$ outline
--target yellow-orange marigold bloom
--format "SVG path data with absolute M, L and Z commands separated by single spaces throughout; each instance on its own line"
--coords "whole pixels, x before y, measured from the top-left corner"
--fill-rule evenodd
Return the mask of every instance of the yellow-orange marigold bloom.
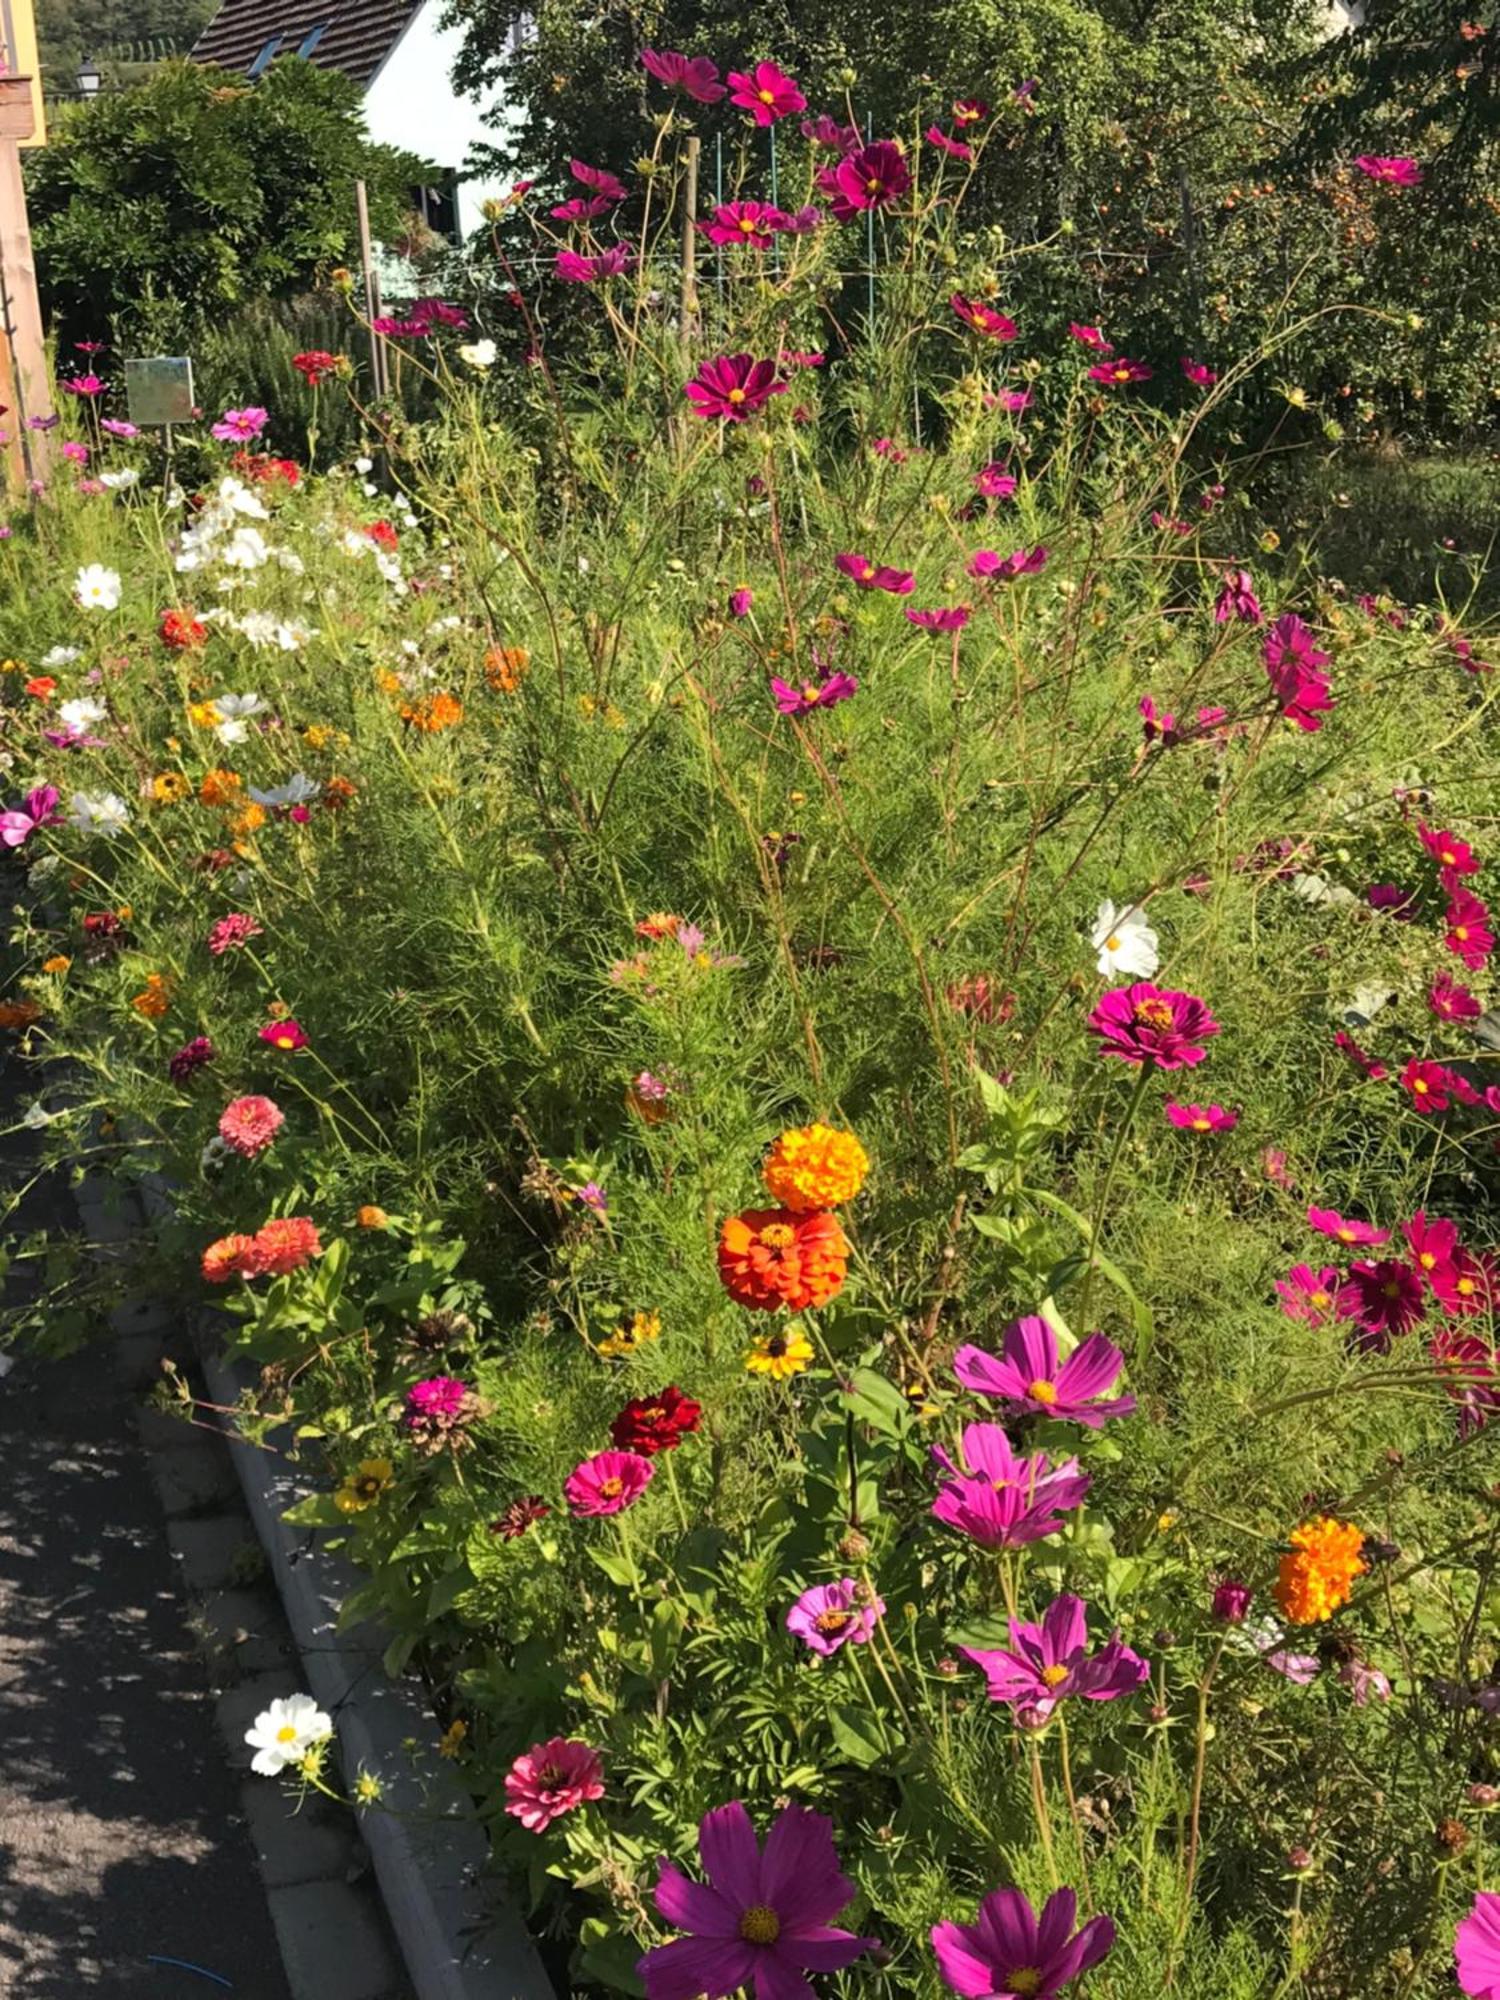
M 252 800 L 228 817 L 227 828 L 232 838 L 238 841 L 257 831 L 266 823 L 267 815 L 266 809 Z
M 1281 1611 L 1292 1622 L 1302 1624 L 1324 1622 L 1349 1599 L 1354 1579 L 1367 1572 L 1369 1566 L 1363 1559 L 1364 1534 L 1356 1527 L 1324 1515 L 1302 1523 L 1289 1537 L 1293 1549 L 1281 1558 L 1274 1594 Z
M 869 1158 L 855 1135 L 815 1122 L 807 1127 L 787 1129 L 777 1139 L 762 1171 L 767 1190 L 779 1204 L 798 1213 L 841 1205 L 858 1194 L 869 1168 Z
M 841 1291 L 847 1273 L 848 1245 L 836 1217 L 822 1210 L 800 1213 L 788 1209 L 747 1210 L 723 1223 L 717 1257 L 720 1279 L 734 1301 L 753 1310 L 802 1310 L 827 1304 Z
M 449 692 L 440 692 L 421 697 L 416 702 L 403 704 L 399 712 L 404 720 L 420 733 L 436 733 L 457 724 L 463 720 L 464 711 L 462 703 Z
M 58 976 L 64 974 L 70 969 L 72 961 L 69 956 L 58 954 L 43 961 L 41 969 L 43 973 Z
M 514 695 L 518 690 L 530 664 L 530 652 L 524 647 L 496 648 L 486 651 L 484 662 L 488 685 L 497 692 Z
M 356 1217 L 358 1227 L 368 1230 L 383 1230 L 389 1225 L 389 1217 L 386 1211 L 378 1205 L 366 1204 L 359 1207 Z
M 133 997 L 130 1004 L 137 1012 L 149 1018 L 160 1018 L 169 1011 L 174 983 L 168 975 L 153 973 L 147 975 L 144 990 Z
M 198 796 L 201 803 L 210 807 L 222 807 L 233 803 L 242 788 L 243 780 L 235 771 L 219 767 L 209 771 L 200 782 Z

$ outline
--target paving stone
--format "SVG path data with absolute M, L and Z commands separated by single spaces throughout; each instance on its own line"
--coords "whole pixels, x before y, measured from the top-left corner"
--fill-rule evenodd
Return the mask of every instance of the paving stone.
M 239 1491 L 235 1474 L 222 1445 L 195 1444 L 152 1454 L 149 1459 L 149 1468 L 164 1510 L 169 1516 L 220 1511 Z
M 142 1444 L 151 1452 L 169 1451 L 186 1446 L 193 1446 L 207 1441 L 207 1434 L 187 1416 L 160 1409 L 144 1401 L 135 1411 L 136 1423 Z
M 241 1801 L 262 1878 L 268 1889 L 316 1881 L 345 1881 L 352 1871 L 368 1866 L 367 1857 L 346 1811 L 311 1793 L 297 1806 L 275 1782 L 252 1776 L 242 1786 Z
M 393 1994 L 407 1990 L 385 1923 L 373 1894 L 344 1883 L 321 1881 L 269 1889 L 268 1898 L 293 2000 L 392 2000 Z
M 200 1594 L 238 1582 L 255 1573 L 251 1565 L 257 1561 L 263 1568 L 263 1559 L 248 1520 L 242 1515 L 233 1514 L 198 1518 L 180 1518 L 167 1522 L 168 1542 L 180 1566 L 180 1574 L 190 1589 Z
M 181 1324 L 180 1315 L 175 1315 L 158 1300 L 145 1297 L 139 1297 L 126 1300 L 112 1308 L 109 1316 L 111 1328 L 122 1337 L 146 1334 L 165 1334 Z
M 239 1589 L 218 1590 L 203 1598 L 197 1606 L 195 1624 L 205 1632 L 209 1643 L 223 1664 L 232 1664 L 239 1676 L 260 1675 L 294 1667 L 295 1657 L 278 1602 L 271 1590 Z
M 117 1339 L 113 1350 L 115 1375 L 118 1382 L 129 1388 L 145 1389 L 161 1378 L 162 1336 L 156 1332 L 142 1332 Z

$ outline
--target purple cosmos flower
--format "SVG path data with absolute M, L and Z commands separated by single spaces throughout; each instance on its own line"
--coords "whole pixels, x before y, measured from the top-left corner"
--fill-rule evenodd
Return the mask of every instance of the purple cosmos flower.
M 140 428 L 124 420 L 107 418 L 100 421 L 100 431 L 121 440 L 134 439 L 140 435 Z
M 1249 572 L 1243 569 L 1232 568 L 1225 571 L 1214 614 L 1216 623 L 1225 623 L 1233 619 L 1254 624 L 1260 623 L 1263 616 L 1262 607 L 1253 587 L 1253 581 Z
M 824 170 L 818 179 L 830 196 L 832 212 L 838 221 L 847 221 L 860 212 L 889 207 L 911 188 L 911 175 L 900 147 L 891 140 L 879 140 L 848 154 L 834 167 Z
M 1105 992 L 1089 1018 L 1088 1027 L 1100 1040 L 1102 1054 L 1116 1056 L 1135 1065 L 1150 1061 L 1163 1070 L 1195 1065 L 1205 1057 L 1201 1041 L 1220 1031 L 1203 1000 L 1184 992 L 1160 989 L 1147 980 Z
M 53 414 L 32 416 L 27 419 L 27 427 L 38 432 L 49 432 L 60 424 L 61 420 L 60 416 Z
M 1380 1670 L 1361 1660 L 1355 1659 L 1344 1662 L 1337 1675 L 1339 1683 L 1350 1688 L 1355 1706 L 1364 1708 L 1372 1698 L 1381 1701 L 1390 1701 L 1392 1691 L 1388 1677 Z
M 1389 1259 L 1380 1261 L 1354 1260 L 1336 1298 L 1339 1317 L 1352 1321 L 1359 1330 L 1351 1335 L 1349 1344 L 1357 1351 L 1387 1353 L 1394 1337 L 1408 1332 L 1426 1316 L 1423 1278 L 1402 1261 Z
M 1285 1280 L 1276 1281 L 1275 1286 L 1284 1313 L 1295 1320 L 1314 1325 L 1325 1324 L 1333 1311 L 1341 1275 L 1336 1267 L 1323 1267 L 1315 1272 L 1306 1262 L 1292 1267 Z
M 720 81 L 717 66 L 705 57 L 689 57 L 677 52 L 663 52 L 647 49 L 642 51 L 641 60 L 644 67 L 670 89 L 677 90 L 701 104 L 710 105 L 721 101 L 727 93 L 727 86 Z
M 635 261 L 635 253 L 629 245 L 618 244 L 595 256 L 586 257 L 569 250 L 559 251 L 556 257 L 555 267 L 558 277 L 566 282 L 595 283 L 619 275 L 631 268 Z
M 772 62 L 761 62 L 749 73 L 729 72 L 727 80 L 731 90 L 730 102 L 737 107 L 750 111 L 757 126 L 770 126 L 787 116 L 806 109 L 806 99 L 794 81 Z
M 933 1447 L 932 1456 L 951 1476 L 942 1483 L 931 1510 L 933 1517 L 989 1549 L 1016 1548 L 1056 1532 L 1064 1526 L 1059 1511 L 1079 1506 L 1092 1481 L 1080 1472 L 1076 1456 L 1052 1467 L 1044 1453 L 1030 1459 L 1016 1455 L 1003 1429 L 998 1425 L 977 1422 L 964 1428 L 962 1454 L 968 1472 L 960 1471 L 941 1447 Z
M 823 212 L 815 205 L 807 204 L 783 216 L 783 227 L 786 232 L 798 235 L 808 235 L 817 230 L 824 222 Z
M 1148 1664 L 1113 1635 L 1097 1653 L 1089 1655 L 1085 1602 L 1070 1594 L 1062 1594 L 1048 1608 L 1039 1625 L 1009 1619 L 1011 1647 L 995 1649 L 959 1648 L 985 1673 L 990 1700 L 1011 1704 L 1019 1727 L 1039 1728 L 1045 1725 L 1058 1703 L 1072 1694 L 1093 1700 L 1109 1700 L 1132 1692 L 1150 1677 Z
M 754 1982 L 756 2000 L 814 2000 L 805 1972 L 840 1970 L 876 1943 L 828 1924 L 853 1899 L 853 1885 L 840 1871 L 829 1819 L 796 1804 L 785 1807 L 771 1826 L 762 1852 L 745 1806 L 734 1801 L 705 1814 L 699 1829 L 699 1853 L 708 1882 L 698 1885 L 664 1858 L 655 1893 L 657 1908 L 669 1924 L 689 1934 L 647 1952 L 636 1965 L 650 2000 L 719 2000 Z
M 1456 1975 L 1460 1989 L 1474 2000 L 1496 2000 L 1500 1993 L 1500 1893 L 1476 1892 L 1470 1912 L 1458 1925 L 1455 1942 Z
M 858 678 L 839 670 L 820 682 L 804 682 L 795 688 L 779 678 L 773 677 L 771 687 L 778 710 L 783 714 L 799 715 L 821 707 L 830 707 L 851 697 L 858 689 Z
M 786 1615 L 786 1629 L 820 1655 L 831 1656 L 848 1642 L 865 1643 L 871 1638 L 877 1621 L 885 1614 L 885 1602 L 851 1578 L 805 1590 Z
M 776 364 L 769 360 L 756 361 L 748 352 L 732 356 L 721 356 L 703 363 L 696 376 L 683 387 L 698 416 L 742 423 L 758 413 L 772 395 L 786 392 L 788 384 L 776 376 Z
M 967 605 L 921 610 L 908 609 L 903 613 L 906 619 L 920 628 L 931 631 L 954 631 L 963 629 L 969 621 L 971 613 Z
M 0 812 L 0 843 L 9 848 L 20 848 L 34 831 L 61 820 L 60 794 L 56 786 L 44 785 L 33 789 L 26 794 L 20 808 Z
M 1045 1319 L 1032 1314 L 1007 1326 L 999 1358 L 969 1344 L 958 1349 L 953 1361 L 955 1376 L 964 1387 L 1020 1406 L 1027 1411 L 1097 1429 L 1110 1417 L 1128 1415 L 1136 1406 L 1132 1394 L 1102 1401 L 1098 1399 L 1115 1383 L 1123 1365 L 1123 1354 L 1099 1332 L 1091 1335 L 1060 1362 L 1055 1331 Z
M 985 2000 L 985 1996 L 1033 1996 L 1033 2000 L 1049 2000 L 1106 1957 L 1115 1942 L 1115 1925 L 1107 1915 L 1095 1916 L 1074 1935 L 1076 1896 L 1070 1888 L 1057 1889 L 1048 1899 L 1039 1919 L 1028 1899 L 1016 1888 L 997 1889 L 983 1899 L 974 1926 L 945 1921 L 932 1927 L 931 1940 L 943 1981 L 966 2000 Z
M 866 556 L 854 553 L 841 553 L 835 559 L 836 568 L 863 589 L 876 589 L 899 595 L 909 595 L 914 587 L 914 574 L 885 565 L 878 565 Z

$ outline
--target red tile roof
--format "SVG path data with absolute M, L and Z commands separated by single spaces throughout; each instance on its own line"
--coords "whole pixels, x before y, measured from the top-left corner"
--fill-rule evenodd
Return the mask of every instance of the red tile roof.
M 247 73 L 270 42 L 277 41 L 276 55 L 295 54 L 320 26 L 322 30 L 307 56 L 317 66 L 339 70 L 363 85 L 369 84 L 425 0 L 225 0 L 192 49 L 193 60 Z

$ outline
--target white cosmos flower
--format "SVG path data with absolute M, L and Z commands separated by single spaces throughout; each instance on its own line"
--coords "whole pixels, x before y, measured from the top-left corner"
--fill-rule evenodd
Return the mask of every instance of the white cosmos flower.
M 105 705 L 92 699 L 80 697 L 71 699 L 60 704 L 57 712 L 59 720 L 70 734 L 81 735 L 93 724 L 104 720 L 107 714 Z
M 269 560 L 271 552 L 262 534 L 255 527 L 239 527 L 218 553 L 221 561 L 230 567 L 246 569 L 260 568 Z
M 79 648 L 63 645 L 53 646 L 40 662 L 42 667 L 48 669 L 66 666 L 82 656 Z
M 219 742 L 232 745 L 244 742 L 248 737 L 248 719 L 266 711 L 269 705 L 256 692 L 243 695 L 231 695 L 215 698 L 213 705 L 220 718 L 214 732 Z
M 82 832 L 98 832 L 112 839 L 129 823 L 130 813 L 125 801 L 115 793 L 92 795 L 77 791 L 71 798 L 70 824 Z
M 498 353 L 496 343 L 488 338 L 470 344 L 460 345 L 457 350 L 460 358 L 468 365 L 478 370 L 487 370 L 495 364 Z
M 264 520 L 269 518 L 269 511 L 264 502 L 243 482 L 233 476 L 226 476 L 220 482 L 218 490 L 218 505 L 231 516 L 236 514 L 252 519 Z
M 110 490 L 123 490 L 137 485 L 141 475 L 135 468 L 125 467 L 114 471 L 104 472 L 99 475 L 100 484 Z
M 249 798 L 263 807 L 295 806 L 308 803 L 317 797 L 321 789 L 321 783 L 299 770 L 285 784 L 268 790 L 249 788 Z
M 353 558 L 364 558 L 372 552 L 374 545 L 363 531 L 352 527 L 345 529 L 340 538 L 339 545 L 343 553 Z
M 80 608 L 111 611 L 119 606 L 121 595 L 121 580 L 118 573 L 100 564 L 91 564 L 78 569 L 74 585 L 74 598 Z
M 1158 937 L 1147 922 L 1144 911 L 1137 906 L 1117 907 L 1107 898 L 1100 906 L 1089 939 L 1097 954 L 1097 969 L 1107 980 L 1151 978 L 1159 966 Z
M 257 1751 L 250 1768 L 257 1774 L 274 1777 L 290 1765 L 298 1764 L 311 1746 L 328 1739 L 332 1732 L 331 1718 L 319 1709 L 311 1695 L 296 1694 L 273 1700 L 269 1708 L 258 1716 L 243 1740 Z

